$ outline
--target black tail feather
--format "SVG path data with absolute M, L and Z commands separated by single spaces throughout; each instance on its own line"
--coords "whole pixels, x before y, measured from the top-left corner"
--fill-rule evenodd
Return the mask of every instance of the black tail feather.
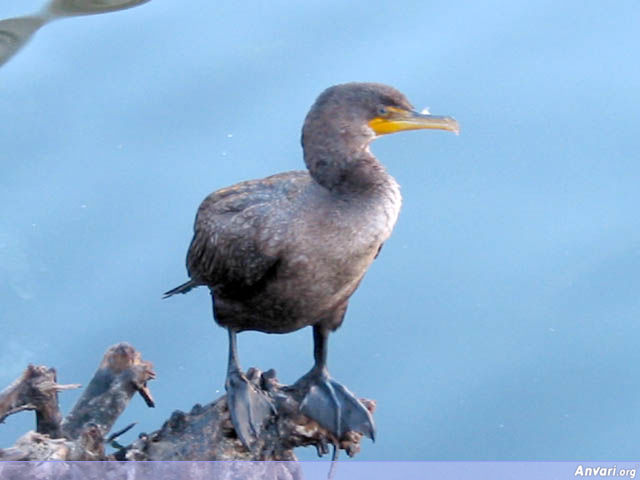
M 191 279 L 183 284 L 168 291 L 163 294 L 163 299 L 179 293 L 184 294 L 188 292 L 199 285 L 199 284 Z

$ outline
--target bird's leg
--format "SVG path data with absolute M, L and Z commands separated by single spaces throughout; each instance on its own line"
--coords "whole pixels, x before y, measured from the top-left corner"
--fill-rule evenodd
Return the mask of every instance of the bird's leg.
M 260 435 L 265 422 L 275 410 L 270 400 L 249 381 L 240 369 L 237 352 L 236 331 L 229 327 L 229 352 L 227 376 L 225 385 L 227 392 L 227 400 L 232 422 L 238 436 L 244 445 L 250 450 L 255 441 Z
M 325 328 L 318 326 L 313 326 L 315 366 L 295 384 L 296 386 L 307 391 L 301 403 L 301 412 L 316 421 L 322 426 L 330 431 L 340 440 L 347 431 L 357 431 L 374 440 L 375 434 L 375 426 L 371 414 L 361 402 L 344 386 L 331 378 L 326 367 L 328 335 L 329 331 Z

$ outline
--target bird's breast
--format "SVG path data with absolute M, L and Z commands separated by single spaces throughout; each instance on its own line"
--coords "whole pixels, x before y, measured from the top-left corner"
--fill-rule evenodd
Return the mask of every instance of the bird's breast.
M 324 306 L 342 303 L 353 293 L 368 268 L 376 256 L 382 243 L 389 237 L 397 219 L 400 208 L 400 194 L 396 187 L 393 191 L 386 190 L 379 195 L 361 198 L 332 199 L 326 202 L 320 201 L 315 203 L 312 210 L 306 209 L 291 226 L 288 237 L 287 247 L 282 257 L 283 261 L 280 268 L 279 277 L 288 284 L 292 295 L 298 298 L 302 295 L 306 297 L 323 300 Z
M 277 263 L 261 286 L 249 296 L 238 298 L 226 297 L 224 289 L 214 292 L 217 321 L 223 325 L 231 324 L 242 330 L 258 330 L 275 333 L 284 333 L 321 322 L 328 322 L 330 328 L 335 328 L 340 324 L 346 303 L 358 286 L 368 268 L 376 256 L 382 243 L 387 240 L 397 219 L 400 207 L 400 195 L 397 189 L 387 189 L 378 194 L 365 197 L 343 197 L 327 193 L 322 187 L 311 184 L 308 190 L 293 199 L 270 209 L 267 222 L 260 234 L 260 242 L 268 257 L 277 258 Z

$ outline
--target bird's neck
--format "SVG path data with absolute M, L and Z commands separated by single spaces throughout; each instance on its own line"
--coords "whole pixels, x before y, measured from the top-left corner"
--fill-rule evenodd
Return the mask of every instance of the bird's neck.
M 335 138 L 330 141 L 321 137 L 320 141 L 310 142 L 304 145 L 304 154 L 305 162 L 313 179 L 321 185 L 331 191 L 344 194 L 369 192 L 373 190 L 384 189 L 396 183 L 384 167 L 371 152 L 369 148 L 369 139 L 363 138 L 361 142 L 351 140 L 347 142 L 340 138 Z

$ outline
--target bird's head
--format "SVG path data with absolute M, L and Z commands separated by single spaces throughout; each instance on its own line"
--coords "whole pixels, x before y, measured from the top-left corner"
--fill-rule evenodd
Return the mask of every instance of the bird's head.
M 438 129 L 451 131 L 457 134 L 460 130 L 457 121 L 451 117 L 417 113 L 404 95 L 393 87 L 376 83 L 347 83 L 330 87 L 319 96 L 307 115 L 302 132 L 302 144 L 305 151 L 305 161 L 314 178 L 329 189 L 349 178 L 356 180 L 351 173 L 358 174 L 364 181 L 366 177 L 359 173 L 365 167 L 374 163 L 366 161 L 368 156 L 375 159 L 369 152 L 369 143 L 379 136 L 402 131 L 422 129 Z
M 333 86 L 325 90 L 317 99 L 310 111 L 305 122 L 305 128 L 312 123 L 314 128 L 321 128 L 323 123 L 325 129 L 336 128 L 344 135 L 350 132 L 358 136 L 369 129 L 368 136 L 373 137 L 403 131 L 421 129 L 440 129 L 459 133 L 459 126 L 456 120 L 451 117 L 434 115 L 417 112 L 403 94 L 394 88 L 383 84 L 373 83 L 358 83 L 354 82 Z

